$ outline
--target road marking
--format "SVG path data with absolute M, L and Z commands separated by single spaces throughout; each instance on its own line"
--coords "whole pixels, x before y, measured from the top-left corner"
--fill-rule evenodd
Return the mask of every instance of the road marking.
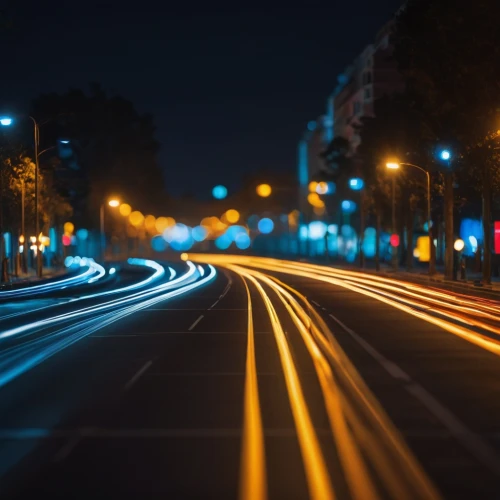
M 321 307 L 320 304 L 313 300 L 309 301 L 318 307 Z
M 153 361 L 149 359 L 139 370 L 127 383 L 123 388 L 123 392 L 125 392 L 129 390 L 139 379 L 150 367 L 153 363 Z
M 133 334 L 129 334 L 131 335 L 125 334 L 121 335 L 117 334 L 115 335 L 111 334 L 109 335 L 90 335 L 86 338 L 115 338 L 132 337 L 136 337 L 140 335 Z
M 196 326 L 204 317 L 204 315 L 200 315 L 200 317 L 188 328 L 188 332 L 189 331 L 193 330 Z
M 66 444 L 62 446 L 58 452 L 54 455 L 53 462 L 60 462 L 66 459 L 76 447 L 82 439 L 82 435 L 75 435 L 70 438 Z
M 494 449 L 479 435 L 470 430 L 465 424 L 423 387 L 417 383 L 407 374 L 393 362 L 389 360 L 369 344 L 359 335 L 332 314 L 328 315 L 362 347 L 393 377 L 404 382 L 404 388 L 420 402 L 425 407 L 448 429 L 452 436 L 480 462 L 495 474 L 500 475 L 500 458 Z
M 218 303 L 220 300 L 221 299 L 216 300 L 209 308 L 209 309 L 213 309 Z

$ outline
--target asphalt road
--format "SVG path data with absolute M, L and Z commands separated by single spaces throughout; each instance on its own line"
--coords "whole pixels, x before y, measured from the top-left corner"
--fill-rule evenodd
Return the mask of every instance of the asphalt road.
M 422 290 L 396 291 L 338 276 L 351 288 L 317 278 L 315 270 L 307 269 L 302 275 L 258 267 L 259 263 L 232 262 L 225 258 L 214 280 L 181 295 L 158 301 L 102 328 L 97 328 L 0 387 L 0 498 L 191 498 L 267 498 L 275 499 L 342 498 L 500 498 L 500 364 L 495 339 L 497 324 L 494 301 L 478 301 L 479 312 L 445 294 L 426 297 Z M 210 257 L 199 256 L 200 262 L 211 262 Z M 296 295 L 286 284 L 307 298 Z

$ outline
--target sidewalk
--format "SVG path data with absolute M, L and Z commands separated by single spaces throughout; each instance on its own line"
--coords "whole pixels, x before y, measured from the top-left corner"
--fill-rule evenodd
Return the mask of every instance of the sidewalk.
M 27 274 L 22 274 L 16 277 L 15 275 L 11 274 L 9 276 L 9 281 L 4 283 L 0 283 L 0 291 L 8 289 L 9 290 L 13 288 L 20 288 L 29 286 L 33 284 L 37 284 L 46 281 L 63 276 L 67 273 L 67 269 L 44 269 L 42 277 L 38 277 L 35 270 L 30 269 Z

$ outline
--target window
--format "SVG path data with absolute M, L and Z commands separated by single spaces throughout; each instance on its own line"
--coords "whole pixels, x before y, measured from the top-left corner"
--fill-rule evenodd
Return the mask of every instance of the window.
M 366 88 L 364 92 L 364 96 L 365 100 L 370 100 L 371 96 L 371 90 L 368 88 Z
M 372 80 L 372 75 L 370 71 L 368 71 L 363 73 L 362 82 L 363 80 L 363 85 L 370 84 Z

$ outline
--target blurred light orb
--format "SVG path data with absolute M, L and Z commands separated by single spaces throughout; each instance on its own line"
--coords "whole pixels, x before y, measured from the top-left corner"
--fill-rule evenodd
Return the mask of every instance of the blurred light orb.
M 320 207 L 313 207 L 313 211 L 315 215 L 319 216 L 323 216 L 325 214 L 326 210 L 324 206 Z
M 155 224 L 156 231 L 161 234 L 162 233 L 169 227 L 175 225 L 175 221 L 173 218 L 169 217 L 165 217 L 161 216 L 156 219 Z
M 186 261 L 187 261 L 189 257 L 187 253 L 183 252 L 180 256 L 181 260 Z
M 351 178 L 349 181 L 349 187 L 353 190 L 358 191 L 363 189 L 364 185 L 364 181 L 360 178 Z
M 144 215 L 139 211 L 133 211 L 129 216 L 129 221 L 131 225 L 137 228 L 138 227 L 142 225 L 144 221 Z
M 328 193 L 328 186 L 327 182 L 322 181 L 318 183 L 317 182 L 316 193 L 320 195 L 324 195 Z
M 356 209 L 356 203 L 352 201 L 348 200 L 343 200 L 341 206 L 343 212 L 346 213 L 353 213 Z
M 224 234 L 215 239 L 215 243 L 216 247 L 220 250 L 224 250 L 228 249 L 232 242 L 230 237 L 226 234 Z
M 206 227 L 202 225 L 201 225 L 194 227 L 192 230 L 192 235 L 193 239 L 197 242 L 201 242 L 205 240 L 208 235 L 208 231 Z
M 238 225 L 235 225 L 228 227 L 225 233 L 231 240 L 231 241 L 235 241 L 237 236 L 240 234 L 247 234 L 247 231 L 245 227 Z
M 308 230 L 309 232 L 309 238 L 313 240 L 318 240 L 324 238 L 324 237 L 327 232 L 327 225 L 324 223 L 320 221 L 314 221 L 309 224 Z
M 0 119 L 0 124 L 3 126 L 8 126 L 12 125 L 13 121 L 12 118 L 7 117 L 3 117 L 1 118 Z
M 66 267 L 70 267 L 74 264 L 73 263 L 74 260 L 72 256 L 67 256 L 64 261 L 65 268 Z
M 151 240 L 151 245 L 152 249 L 158 252 L 166 251 L 167 247 L 167 243 L 164 238 L 160 235 L 155 235 Z
M 131 214 L 132 210 L 131 206 L 129 204 L 125 203 L 124 203 L 119 206 L 119 212 L 121 216 L 127 217 Z
M 70 246 L 71 244 L 71 236 L 64 234 L 62 237 L 62 242 L 64 246 Z
M 163 233 L 163 237 L 167 242 L 172 243 L 176 242 L 181 243 L 187 242 L 190 238 L 191 235 L 190 230 L 186 224 L 178 223 L 173 226 L 166 228 Z
M 228 222 L 232 224 L 234 224 L 238 222 L 240 218 L 240 214 L 237 210 L 233 209 L 229 209 L 225 214 L 225 216 Z
M 465 242 L 461 239 L 456 239 L 454 243 L 454 249 L 459 252 L 463 250 L 465 246 Z
M 236 247 L 241 250 L 245 250 L 249 248 L 251 244 L 251 240 L 249 235 L 245 232 L 239 232 L 234 239 Z
M 212 194 L 215 199 L 223 199 L 227 197 L 228 192 L 226 187 L 222 185 L 218 185 L 213 188 L 212 193 Z
M 156 218 L 152 215 L 147 215 L 144 220 L 144 225 L 146 229 L 149 233 L 154 234 L 157 232 L 156 227 Z
M 64 233 L 70 235 L 73 233 L 74 229 L 74 224 L 70 222 L 66 222 L 64 225 Z
M 310 193 L 316 193 L 317 191 L 318 186 L 318 182 L 314 181 L 313 181 L 309 183 L 308 188 Z
M 400 243 L 400 236 L 397 234 L 392 234 L 390 237 L 390 243 L 392 247 L 399 247 Z
M 445 149 L 440 152 L 440 158 L 445 161 L 449 160 L 451 158 L 451 154 L 450 151 Z
M 272 189 L 270 185 L 268 184 L 261 184 L 257 186 L 256 191 L 259 197 L 266 198 L 269 197 L 272 193 Z
M 108 205 L 111 207 L 115 208 L 119 206 L 120 205 L 120 201 L 117 199 L 111 199 L 108 201 Z
M 83 241 L 87 240 L 89 234 L 87 229 L 82 228 L 82 229 L 77 230 L 76 235 L 79 240 Z
M 473 253 L 476 253 L 478 246 L 478 241 L 476 237 L 474 236 L 469 236 L 469 242 L 472 248 Z
M 111 267 L 108 272 L 109 275 L 112 275 L 116 273 L 116 269 L 113 267 Z
M 338 225 L 334 224 L 330 224 L 327 229 L 329 234 L 336 235 L 338 234 Z
M 259 220 L 258 225 L 258 229 L 260 233 L 264 234 L 268 234 L 272 232 L 274 228 L 274 222 L 269 218 L 263 218 Z

